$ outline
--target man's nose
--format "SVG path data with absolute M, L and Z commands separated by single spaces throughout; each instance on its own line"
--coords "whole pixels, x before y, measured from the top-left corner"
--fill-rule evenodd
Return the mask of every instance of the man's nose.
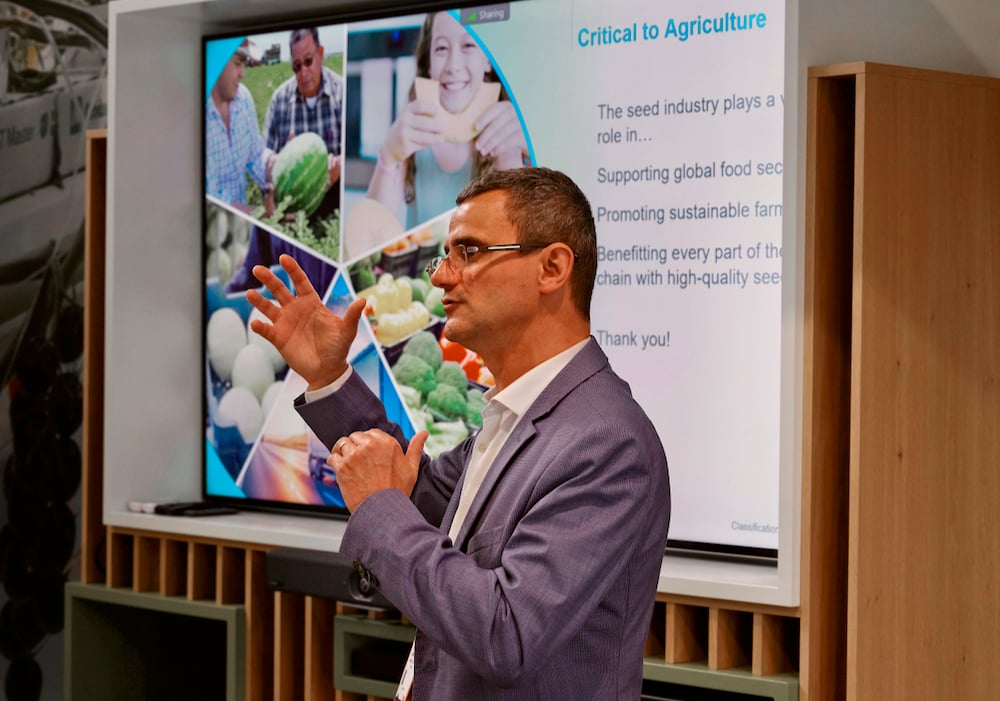
M 431 275 L 429 279 L 432 285 L 445 289 L 454 284 L 456 273 L 449 258 L 445 257 Z

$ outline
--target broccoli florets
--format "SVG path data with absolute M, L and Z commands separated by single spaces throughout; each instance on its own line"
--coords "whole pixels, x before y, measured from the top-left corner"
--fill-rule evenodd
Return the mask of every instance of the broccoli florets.
M 422 359 L 435 371 L 441 366 L 443 358 L 443 353 L 437 338 L 432 332 L 425 330 L 421 330 L 414 333 L 407 341 L 403 348 L 403 355 L 414 355 Z
M 482 411 L 485 405 L 485 400 L 483 391 L 475 388 L 472 388 L 467 391 L 467 412 L 466 416 L 469 423 L 476 426 L 482 426 Z
M 465 393 L 449 384 L 440 384 L 427 395 L 427 408 L 449 419 L 460 419 L 466 416 L 467 410 Z
M 400 357 L 392 369 L 393 374 L 400 383 L 418 390 L 425 395 L 435 389 L 436 383 L 434 376 L 434 371 L 428 363 L 418 356 L 404 353 Z
M 454 361 L 444 361 L 436 371 L 435 376 L 438 385 L 447 384 L 452 386 L 459 390 L 464 394 L 468 387 L 468 379 L 460 364 Z

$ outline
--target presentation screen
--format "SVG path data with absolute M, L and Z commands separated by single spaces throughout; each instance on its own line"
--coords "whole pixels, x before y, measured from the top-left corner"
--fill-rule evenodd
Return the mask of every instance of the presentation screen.
M 599 266 L 592 312 L 592 333 L 659 430 L 669 462 L 673 495 L 670 549 L 772 558 L 777 554 L 780 423 L 782 200 L 785 33 L 783 0 L 712 4 L 692 1 L 519 0 L 401 15 L 325 17 L 204 38 L 205 497 L 235 504 L 340 515 L 346 512 L 323 448 L 292 408 L 305 385 L 247 324 L 254 315 L 245 299 L 253 265 L 276 266 L 281 252 L 297 258 L 330 308 L 343 310 L 358 295 L 369 301 L 350 360 L 407 435 L 427 427 L 431 454 L 451 448 L 476 431 L 492 375 L 476 352 L 442 338 L 441 291 L 431 286 L 423 267 L 441 251 L 458 190 L 480 171 L 542 165 L 567 172 L 589 196 L 598 229 Z

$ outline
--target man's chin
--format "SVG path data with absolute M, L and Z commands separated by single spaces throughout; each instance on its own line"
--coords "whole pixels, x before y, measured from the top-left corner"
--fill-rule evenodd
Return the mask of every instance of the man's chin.
M 456 336 L 456 325 L 452 319 L 446 318 L 442 329 L 441 336 L 452 342 L 460 343 L 459 339 Z
M 454 319 L 448 318 L 445 322 L 441 335 L 448 340 L 468 348 L 467 342 L 469 341 L 467 333 L 463 333 L 463 329 L 461 323 Z

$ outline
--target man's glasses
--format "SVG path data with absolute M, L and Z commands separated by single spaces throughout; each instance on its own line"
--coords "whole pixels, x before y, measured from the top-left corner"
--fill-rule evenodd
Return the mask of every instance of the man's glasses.
M 436 256 L 429 261 L 425 268 L 428 275 L 433 275 L 440 266 L 447 260 L 454 271 L 458 271 L 465 267 L 473 256 L 480 253 L 495 251 L 512 251 L 540 249 L 552 245 L 547 243 L 528 244 L 513 243 L 509 244 L 485 245 L 477 245 L 457 244 L 452 247 L 445 256 Z
M 298 73 L 303 67 L 311 68 L 315 60 L 315 55 L 308 55 L 301 61 L 293 61 L 292 66 L 293 73 Z

